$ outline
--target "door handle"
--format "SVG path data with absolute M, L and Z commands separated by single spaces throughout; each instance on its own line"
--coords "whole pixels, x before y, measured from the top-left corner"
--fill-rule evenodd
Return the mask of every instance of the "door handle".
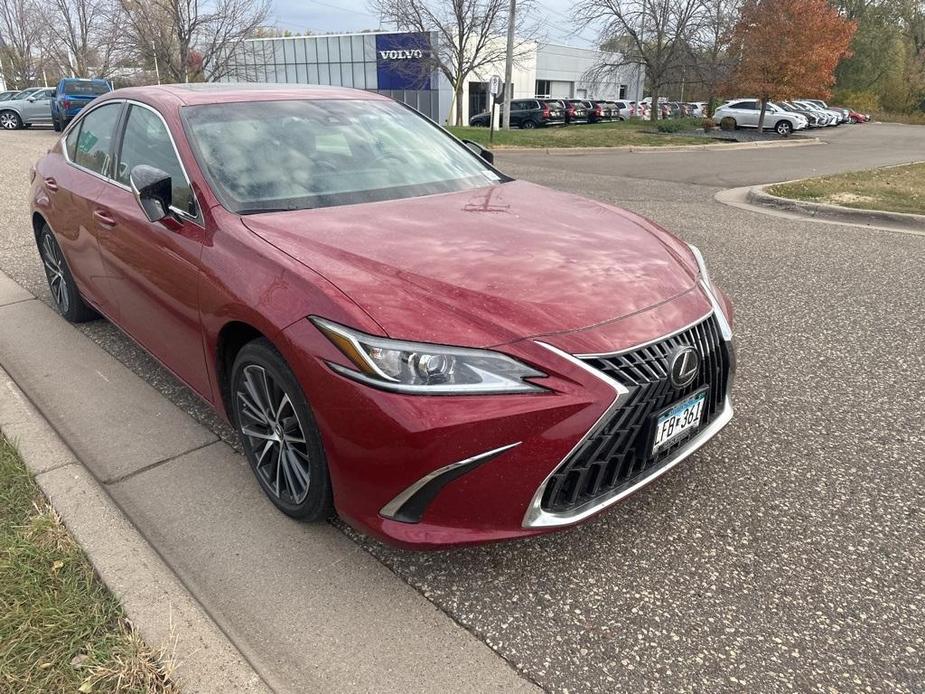
M 100 210 L 94 210 L 92 214 L 95 220 L 102 226 L 111 228 L 115 226 L 116 222 L 106 211 Z
M 45 177 L 44 181 L 46 188 L 50 191 L 55 192 L 59 189 L 55 179 L 52 177 Z

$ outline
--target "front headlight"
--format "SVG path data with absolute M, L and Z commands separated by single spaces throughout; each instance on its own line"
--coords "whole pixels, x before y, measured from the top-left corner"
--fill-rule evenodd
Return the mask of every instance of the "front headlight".
M 491 394 L 537 392 L 545 389 L 525 380 L 546 375 L 506 355 L 494 351 L 393 340 L 363 333 L 318 317 L 309 317 L 313 324 L 356 366 L 356 370 L 328 361 L 329 366 L 338 373 L 368 385 L 397 392 L 420 394 Z

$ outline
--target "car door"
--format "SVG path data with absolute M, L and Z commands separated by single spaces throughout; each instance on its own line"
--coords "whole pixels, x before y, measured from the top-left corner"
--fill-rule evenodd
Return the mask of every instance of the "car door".
M 510 115 L 510 122 L 511 126 L 520 126 L 524 117 L 524 102 L 515 100 L 511 102 Z
M 101 228 L 100 245 L 103 262 L 107 265 L 118 306 L 120 326 L 157 358 L 203 397 L 211 398 L 211 389 L 206 367 L 199 314 L 198 291 L 201 255 L 205 232 L 201 212 L 165 121 L 152 107 L 135 102 L 129 102 L 116 147 L 114 179 L 99 198 L 94 213 Z M 149 222 L 131 189 L 131 171 L 138 165 L 153 166 L 171 175 L 173 200 L 169 217 L 157 222 Z
M 36 124 L 49 124 L 52 122 L 51 109 L 51 105 L 55 89 L 44 89 L 33 94 L 24 101 L 21 110 L 22 118 L 25 123 Z
M 102 104 L 87 113 L 69 129 L 63 143 L 62 162 L 45 176 L 44 186 L 49 198 L 51 210 L 48 216 L 54 232 L 82 294 L 109 317 L 115 319 L 117 315 L 117 307 L 112 299 L 112 288 L 100 255 L 99 238 L 100 229 L 93 215 L 94 204 L 106 183 L 112 164 L 112 151 L 115 133 L 125 103 L 121 101 L 111 101 Z

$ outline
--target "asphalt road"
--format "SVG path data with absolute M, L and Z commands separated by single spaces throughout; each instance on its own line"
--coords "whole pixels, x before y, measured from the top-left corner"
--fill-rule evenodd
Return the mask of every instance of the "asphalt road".
M 824 132 L 829 144 L 791 149 L 552 156 L 531 153 L 499 155 L 500 166 L 512 175 L 620 204 L 648 216 L 703 248 L 714 277 L 735 300 L 739 362 L 733 423 L 708 447 L 621 505 L 575 530 L 528 541 L 428 554 L 397 551 L 357 536 L 357 541 L 531 679 L 551 691 L 922 691 L 925 686 L 925 471 L 925 237 L 780 218 L 722 206 L 711 199 L 717 189 L 915 160 L 925 149 L 925 127 L 864 125 Z M 48 298 L 26 218 L 27 166 L 54 140 L 52 132 L 0 133 L 0 268 L 40 297 Z M 208 410 L 113 327 L 101 321 L 83 327 L 86 333 L 198 419 L 228 436 Z

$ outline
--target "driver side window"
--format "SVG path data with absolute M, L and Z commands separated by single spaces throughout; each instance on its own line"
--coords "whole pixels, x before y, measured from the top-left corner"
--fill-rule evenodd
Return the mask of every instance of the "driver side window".
M 172 189 L 172 206 L 177 209 L 192 216 L 196 215 L 195 203 L 191 189 L 175 152 L 173 143 L 163 121 L 153 112 L 147 108 L 132 104 L 128 115 L 117 167 L 116 179 L 125 185 L 130 185 L 130 175 L 133 168 L 141 164 L 152 166 L 165 172 L 171 177 Z

